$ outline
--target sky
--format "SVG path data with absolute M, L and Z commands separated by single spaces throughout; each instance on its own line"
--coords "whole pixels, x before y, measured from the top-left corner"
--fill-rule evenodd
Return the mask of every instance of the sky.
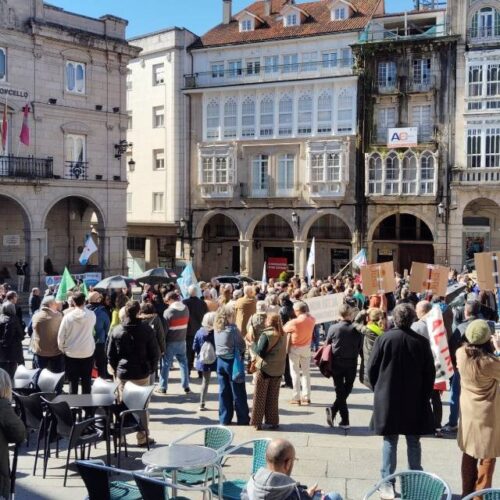
M 132 37 L 174 26 L 187 28 L 198 35 L 202 35 L 212 27 L 220 23 L 222 15 L 222 0 L 144 0 L 140 2 L 136 0 L 46 0 L 46 2 L 73 12 L 93 17 L 99 17 L 105 14 L 112 14 L 127 19 L 129 23 L 127 30 L 127 36 Z M 386 12 L 409 10 L 413 7 L 413 0 L 385 0 Z M 251 0 L 233 0 L 233 12 L 237 12 L 253 1 Z M 296 1 L 300 4 L 302 0 Z

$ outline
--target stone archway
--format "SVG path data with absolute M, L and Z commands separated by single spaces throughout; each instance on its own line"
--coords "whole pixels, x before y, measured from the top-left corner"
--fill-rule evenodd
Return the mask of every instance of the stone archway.
M 413 261 L 428 263 L 434 263 L 434 236 L 427 223 L 415 215 L 406 213 L 395 213 L 384 218 L 370 228 L 369 235 L 372 237 L 368 240 L 370 261 L 375 263 L 379 262 L 394 261 L 395 271 L 402 273 L 405 269 L 409 271 Z
M 45 227 L 47 231 L 47 259 L 49 259 L 56 274 L 62 273 L 66 266 L 72 273 L 79 273 L 87 271 L 98 271 L 103 272 L 105 268 L 105 250 L 104 245 L 105 237 L 105 223 L 103 215 L 97 204 L 81 196 L 69 196 L 61 199 L 53 204 L 47 212 L 45 219 Z M 83 266 L 78 262 L 87 236 L 91 234 L 98 249 L 91 257 L 87 265 Z
M 30 277 L 34 273 L 33 265 L 30 246 L 31 238 L 32 224 L 27 210 L 23 207 L 22 203 L 7 195 L 1 194 L 0 197 L 0 283 L 6 282 L 19 292 L 27 291 L 30 286 Z M 28 265 L 23 289 L 19 289 L 15 265 L 18 260 L 24 260 Z

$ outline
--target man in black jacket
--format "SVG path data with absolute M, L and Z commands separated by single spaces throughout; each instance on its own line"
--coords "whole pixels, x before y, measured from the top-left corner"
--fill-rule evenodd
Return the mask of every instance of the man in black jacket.
M 197 296 L 198 290 L 195 285 L 191 285 L 188 289 L 189 297 L 182 302 L 187 306 L 189 313 L 189 320 L 186 337 L 187 356 L 189 373 L 193 368 L 195 354 L 192 347 L 194 338 L 197 332 L 201 328 L 201 324 L 204 316 L 208 311 L 208 307 L 204 300 L 203 300 Z
M 420 436 L 434 433 L 434 422 L 430 402 L 435 376 L 435 367 L 429 340 L 410 329 L 416 318 L 414 307 L 408 304 L 400 304 L 393 310 L 393 319 L 395 327 L 376 339 L 367 369 L 370 382 L 374 390 L 374 406 L 371 427 L 377 435 L 383 436 L 383 451 L 381 473 L 383 479 L 395 472 L 397 463 L 397 446 L 399 435 L 405 435 L 408 449 L 408 468 L 412 470 L 422 470 Z M 380 498 L 388 500 L 395 498 L 394 489 L 392 482 L 386 482 L 380 489 Z
M 326 408 L 327 424 L 333 427 L 337 413 L 339 413 L 341 418 L 340 427 L 346 430 L 349 429 L 349 413 L 347 403 L 347 399 L 351 392 L 356 375 L 358 357 L 360 353 L 362 345 L 362 336 L 352 323 L 354 311 L 347 303 L 340 306 L 339 313 L 341 321 L 330 326 L 327 337 L 326 344 L 332 344 L 333 367 L 332 370 L 334 387 L 335 385 L 336 398 L 331 408 Z

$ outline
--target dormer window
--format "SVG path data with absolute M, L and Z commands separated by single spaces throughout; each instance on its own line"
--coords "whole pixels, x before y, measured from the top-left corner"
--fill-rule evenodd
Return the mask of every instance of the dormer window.
M 344 7 L 338 7 L 333 10 L 333 20 L 345 20 L 347 17 L 346 8 Z
M 285 27 L 290 27 L 299 25 L 299 21 L 298 16 L 296 13 L 290 13 L 292 14 L 288 14 L 285 18 Z
M 244 19 L 240 21 L 240 32 L 246 32 L 253 31 L 253 21 L 250 19 Z

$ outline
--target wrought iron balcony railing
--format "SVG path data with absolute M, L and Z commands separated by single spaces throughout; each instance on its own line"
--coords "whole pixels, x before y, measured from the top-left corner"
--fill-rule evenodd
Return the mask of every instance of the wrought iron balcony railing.
M 4 156 L 0 156 L 0 177 L 31 179 L 44 179 L 53 178 L 53 157 L 41 158 L 36 158 L 31 156 L 27 157 L 20 157 L 12 155 L 8 155 Z
M 88 176 L 87 177 L 88 171 L 88 166 L 87 162 L 79 161 L 65 161 L 65 167 L 64 178 L 66 179 L 87 180 Z

